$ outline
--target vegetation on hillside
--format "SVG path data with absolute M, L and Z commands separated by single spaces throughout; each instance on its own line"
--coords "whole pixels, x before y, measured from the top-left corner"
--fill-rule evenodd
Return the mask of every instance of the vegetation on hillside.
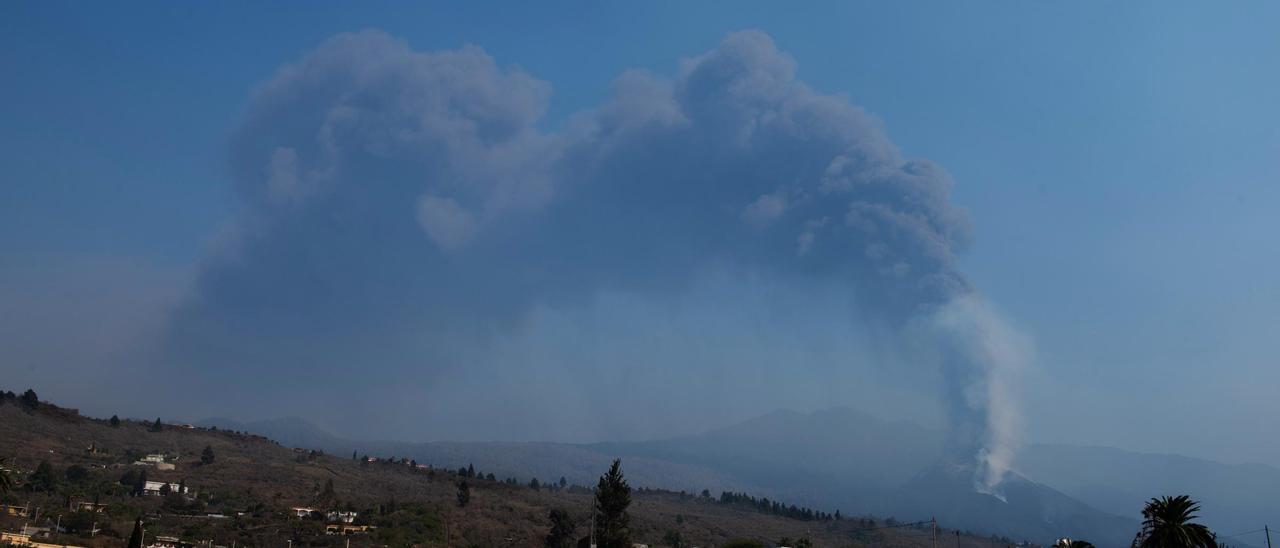
M 351 546 L 576 546 L 593 537 L 599 547 L 630 547 L 632 543 L 677 547 L 748 546 L 931 546 L 935 533 L 932 522 L 902 523 L 865 517 L 849 517 L 735 492 L 697 494 L 631 486 L 616 459 L 593 488 L 569 483 L 563 476 L 557 481 L 501 479 L 470 466 L 444 469 L 405 458 L 356 456 L 336 458 L 315 450 L 287 448 L 259 436 L 225 430 L 124 419 L 99 420 L 38 400 L 33 390 L 30 397 L 0 391 L 0 464 L 0 504 L 12 505 L 20 515 L 0 515 L 0 528 L 11 531 L 26 525 L 62 529 L 50 541 L 80 546 L 117 547 L 163 535 L 220 546 L 238 545 Z M 1200 506 L 1188 497 L 1164 497 L 1147 503 L 1144 525 L 1134 547 L 1202 548 L 1217 545 L 1209 529 L 1195 522 Z M 1014 544 L 1008 540 L 949 532 L 961 548 Z M 142 465 L 144 458 L 160 461 L 174 468 Z M 1061 548 L 1090 548 L 1087 542 L 1075 540 Z M 341 512 L 352 516 L 348 524 L 335 517 Z
M 12 473 L 12 490 L 0 494 L 0 503 L 33 510 L 26 516 L 0 516 L 0 529 L 17 530 L 24 524 L 49 528 L 60 523 L 64 532 L 51 539 L 71 545 L 102 547 L 126 546 L 136 527 L 149 539 L 159 534 L 218 545 L 344 546 L 349 539 L 352 546 L 565 546 L 590 536 L 594 506 L 600 537 L 659 546 L 719 546 L 731 538 L 755 538 L 772 545 L 778 539 L 810 536 L 824 545 L 924 546 L 922 534 L 893 530 L 870 533 L 857 530 L 859 524 L 833 522 L 813 531 L 813 523 L 764 514 L 710 497 L 653 489 L 632 489 L 618 464 L 604 472 L 599 485 L 589 487 L 558 481 L 503 479 L 468 466 L 456 471 L 397 457 L 334 458 L 319 451 L 287 448 L 254 434 L 145 420 L 86 418 L 79 412 L 11 393 L 0 393 L 0 451 Z M 325 534 L 328 512 L 356 512 L 352 527 L 363 531 L 348 537 Z M 135 464 L 151 454 L 176 467 L 172 470 Z M 459 505 L 459 486 L 465 481 L 465 505 Z M 314 509 L 301 518 L 293 507 Z M 978 540 L 965 536 L 965 545 L 977 547 Z

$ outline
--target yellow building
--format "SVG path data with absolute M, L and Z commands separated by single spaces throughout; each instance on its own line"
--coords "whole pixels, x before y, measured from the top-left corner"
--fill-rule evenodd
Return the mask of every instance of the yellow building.
M 0 515 L 23 517 L 27 517 L 29 512 L 27 506 L 0 505 Z
M 35 548 L 82 548 L 84 547 L 62 544 L 53 544 L 32 540 L 30 535 L 20 533 L 0 532 L 0 543 L 9 543 L 16 546 Z

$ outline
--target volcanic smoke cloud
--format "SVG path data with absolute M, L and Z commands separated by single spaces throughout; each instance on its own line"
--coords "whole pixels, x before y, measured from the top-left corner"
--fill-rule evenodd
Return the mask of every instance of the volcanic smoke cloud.
M 531 307 L 574 304 L 603 291 L 678 291 L 708 265 L 727 265 L 797 282 L 839 280 L 855 289 L 858 307 L 868 319 L 898 332 L 925 325 L 942 363 L 957 449 L 984 466 L 979 481 L 987 489 L 998 483 L 1010 464 L 1017 431 L 1011 385 L 1026 345 L 982 302 L 955 264 L 971 233 L 966 214 L 948 200 L 952 182 L 943 170 L 927 160 L 904 159 L 873 118 L 840 96 L 821 95 L 795 79 L 795 63 L 762 32 L 736 32 L 708 53 L 682 60 L 673 79 L 633 70 L 616 78 L 611 99 L 597 109 L 578 113 L 555 132 L 539 128 L 551 87 L 516 68 L 503 68 L 479 48 L 421 53 L 378 31 L 336 36 L 259 86 L 229 147 L 242 213 L 205 262 L 192 295 L 174 317 L 167 343 L 172 362 L 211 372 L 271 367 L 323 375 L 376 356 L 382 368 L 449 367 L 437 341 L 482 340 L 486 333 L 516 327 Z

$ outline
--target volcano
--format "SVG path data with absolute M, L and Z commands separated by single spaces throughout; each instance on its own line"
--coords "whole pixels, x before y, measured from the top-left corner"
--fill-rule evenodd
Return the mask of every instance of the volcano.
M 1086 539 L 1099 546 L 1121 546 L 1128 543 L 1139 526 L 1138 521 L 1105 513 L 1049 487 L 1016 474 L 1009 474 L 993 493 L 982 493 L 977 488 L 976 468 L 972 465 L 942 462 L 924 470 L 901 487 L 896 503 L 905 515 L 920 515 L 925 512 L 945 523 L 963 524 L 970 529 L 1015 539 L 1033 539 L 1045 541 L 1065 537 Z

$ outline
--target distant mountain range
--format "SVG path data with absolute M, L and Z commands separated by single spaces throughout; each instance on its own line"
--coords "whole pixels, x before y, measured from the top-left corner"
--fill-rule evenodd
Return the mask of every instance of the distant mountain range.
M 201 424 L 257 433 L 289 446 L 314 448 L 341 455 L 352 451 L 375 456 L 401 456 L 443 467 L 474 465 L 484 474 L 555 481 L 562 476 L 574 483 L 591 485 L 613 457 L 621 457 L 634 485 L 698 491 L 743 491 L 777 500 L 851 515 L 872 514 L 907 520 L 936 518 L 947 526 L 1045 543 L 1059 537 L 1087 538 L 1099 546 L 1127 546 L 1138 529 L 1142 503 L 1153 496 L 1186 493 L 1203 502 L 1205 523 L 1225 535 L 1260 528 L 1280 491 L 1280 469 L 1258 464 L 1231 465 L 1179 456 L 1144 454 L 1109 448 L 1034 444 L 1020 453 L 1016 473 L 1003 486 L 1004 500 L 974 491 L 971 472 L 944 459 L 942 433 L 909 422 L 886 421 L 851 408 L 835 408 L 806 414 L 780 411 L 698 435 L 643 442 L 583 444 L 534 443 L 356 442 L 337 437 L 302 419 L 291 418 L 242 423 L 216 418 Z M 1237 547 L 1255 539 L 1227 539 Z

